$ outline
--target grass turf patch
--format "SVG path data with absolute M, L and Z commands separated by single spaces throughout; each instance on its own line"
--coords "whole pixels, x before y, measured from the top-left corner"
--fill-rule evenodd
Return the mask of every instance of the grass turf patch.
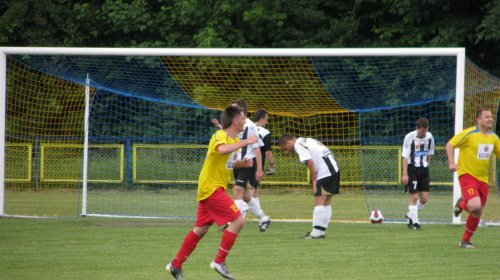
M 325 240 L 303 240 L 298 237 L 311 230 L 311 222 L 274 222 L 266 233 L 259 233 L 257 222 L 248 220 L 227 260 L 229 271 L 238 279 L 402 279 L 406 278 L 431 279 L 497 279 L 500 247 L 500 227 L 478 228 L 472 240 L 477 249 L 468 250 L 457 247 L 465 227 L 448 224 L 423 224 L 423 231 L 411 231 L 403 224 L 331 223 Z M 0 270 L 4 279 L 173 279 L 165 270 L 165 265 L 174 258 L 185 236 L 193 227 L 193 221 L 154 219 L 123 219 L 86 217 L 82 218 L 37 219 L 0 218 Z M 182 268 L 186 279 L 222 279 L 218 274 L 210 269 L 209 265 L 217 253 L 222 233 L 214 225 Z

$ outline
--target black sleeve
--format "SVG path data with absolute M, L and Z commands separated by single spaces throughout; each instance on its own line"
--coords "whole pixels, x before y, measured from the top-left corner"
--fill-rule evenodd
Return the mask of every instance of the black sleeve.
M 264 151 L 271 151 L 272 149 L 271 143 L 271 139 L 270 134 L 268 134 L 261 140 L 263 140 L 264 146 Z M 263 156 L 265 156 L 264 154 Z

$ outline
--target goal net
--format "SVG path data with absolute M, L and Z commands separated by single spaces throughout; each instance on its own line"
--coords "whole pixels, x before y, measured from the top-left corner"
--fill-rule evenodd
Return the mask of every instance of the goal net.
M 128 49 L 2 48 L 5 85 L 1 146 L 5 151 L 1 169 L 4 174 L 0 193 L 3 215 L 64 216 L 88 215 L 144 217 L 195 218 L 197 209 L 196 192 L 198 175 L 203 163 L 209 138 L 216 130 L 210 119 L 220 118 L 221 112 L 233 99 L 244 98 L 249 104 L 249 119 L 259 107 L 269 111 L 268 128 L 272 134 L 276 173 L 265 177 L 261 183 L 260 198 L 263 210 L 274 220 L 308 220 L 312 218 L 313 197 L 307 168 L 299 162 L 296 155 L 283 152 L 275 142 L 282 133 L 318 139 L 330 148 L 339 163 L 341 171 L 341 193 L 333 198 L 332 219 L 342 221 L 366 221 L 371 210 L 380 209 L 388 221 L 402 221 L 407 210 L 409 197 L 401 183 L 401 149 L 404 136 L 415 128 L 416 119 L 426 116 L 431 122 L 430 130 L 436 140 L 436 152 L 431 163 L 431 192 L 429 202 L 419 215 L 422 222 L 451 222 L 453 200 L 453 174 L 448 171 L 444 145 L 455 133 L 456 127 L 474 126 L 474 111 L 480 107 L 490 108 L 497 115 L 500 81 L 463 58 L 464 49 L 282 49 Z M 496 162 L 492 161 L 490 196 L 483 218 L 487 221 L 500 221 L 500 201 L 496 181 Z M 227 193 L 232 194 L 232 180 Z M 455 122 L 457 107 L 459 123 Z

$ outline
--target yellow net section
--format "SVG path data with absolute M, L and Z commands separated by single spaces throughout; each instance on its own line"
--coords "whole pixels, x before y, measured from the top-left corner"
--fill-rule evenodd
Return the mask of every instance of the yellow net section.
M 359 114 L 347 111 L 338 105 L 327 91 L 312 66 L 310 59 L 303 57 L 234 57 L 230 58 L 218 57 L 166 57 L 161 60 L 179 84 L 193 100 L 205 107 L 220 110 L 230 105 L 231 101 L 241 97 L 249 103 L 249 112 L 264 108 L 270 113 L 267 127 L 275 144 L 281 134 L 290 133 L 300 137 L 311 137 L 320 140 L 330 148 L 340 163 L 342 175 L 342 195 L 335 197 L 334 216 L 346 219 L 360 220 L 365 218 L 367 212 L 363 197 L 358 144 L 359 146 Z M 275 219 L 290 218 L 289 207 L 293 205 L 294 212 L 293 216 L 300 219 L 311 219 L 312 189 L 307 168 L 299 162 L 296 154 L 287 154 L 274 144 L 273 154 L 277 170 L 275 174 L 266 177 L 261 183 L 262 204 L 265 211 Z M 346 213 L 335 213 L 344 209 Z M 254 117 L 250 112 L 249 119 Z
M 12 215 L 61 216 L 77 215 L 78 210 L 78 183 L 81 176 L 83 127 L 85 102 L 85 87 L 81 85 L 38 72 L 10 59 L 8 67 L 8 77 L 6 134 L 7 138 L 5 163 L 6 173 L 5 212 Z M 77 179 L 72 182 L 68 179 L 60 183 L 43 181 L 44 175 L 54 173 L 59 177 L 64 178 L 71 174 Z M 53 145 L 74 144 L 74 149 L 59 150 L 53 153 L 43 149 L 48 142 Z
M 332 98 L 325 89 L 318 76 L 314 70 L 309 59 L 301 57 L 246 57 L 223 58 L 219 57 L 165 57 L 161 59 L 166 67 L 189 96 L 199 104 L 205 107 L 220 110 L 228 106 L 231 101 L 238 98 L 246 99 L 249 104 L 250 111 L 260 108 L 265 108 L 272 114 L 293 116 L 332 112 L 346 112 Z
M 498 118 L 498 109 L 500 98 L 500 80 L 492 76 L 485 71 L 481 69 L 469 60 L 466 63 L 465 85 L 464 108 L 464 129 L 476 125 L 476 116 L 477 110 L 483 108 L 491 110 L 496 122 L 500 121 Z M 499 180 L 500 176 L 498 167 L 499 159 L 492 158 L 490 165 L 490 184 L 488 200 L 482 219 L 486 221 L 491 221 L 500 222 L 500 209 Z
M 328 146 L 339 163 L 341 175 L 341 194 L 333 198 L 333 219 L 354 220 L 364 220 L 366 215 L 366 206 L 362 186 L 360 158 L 358 141 L 359 141 L 358 115 L 350 112 L 343 113 L 324 113 L 308 116 L 295 116 L 297 117 L 274 115 L 270 115 L 268 127 L 274 140 L 284 133 L 290 133 L 300 137 L 311 137 L 317 139 L 321 139 L 322 143 Z M 273 151 L 276 167 L 276 173 L 270 176 L 266 176 L 262 182 L 261 201 L 264 210 L 277 219 L 290 217 L 290 207 L 292 206 L 295 217 L 299 219 L 311 219 L 313 202 L 312 187 L 307 167 L 299 161 L 296 154 L 283 151 L 278 146 L 274 146 Z

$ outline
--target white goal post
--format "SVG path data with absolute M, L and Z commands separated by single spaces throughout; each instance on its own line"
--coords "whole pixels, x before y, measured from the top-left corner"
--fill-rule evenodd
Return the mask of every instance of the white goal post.
M 98 56 L 222 56 L 284 56 L 291 57 L 296 56 L 315 57 L 344 56 L 450 56 L 456 57 L 456 66 L 455 119 L 455 133 L 460 132 L 463 128 L 465 60 L 465 48 L 370 48 L 348 49 L 311 48 L 297 49 L 257 49 L 253 48 L 245 49 L 196 49 L 174 48 L 157 49 L 133 48 L 59 48 L 37 47 L 0 47 L 0 173 L 0 216 L 5 216 L 5 167 L 6 133 L 7 63 L 7 56 L 12 55 L 75 55 Z M 450 209 L 461 194 L 457 175 L 454 174 L 453 199 Z M 460 218 L 452 217 L 452 224 L 460 224 Z M 455 157 L 458 158 L 458 150 L 455 150 Z

